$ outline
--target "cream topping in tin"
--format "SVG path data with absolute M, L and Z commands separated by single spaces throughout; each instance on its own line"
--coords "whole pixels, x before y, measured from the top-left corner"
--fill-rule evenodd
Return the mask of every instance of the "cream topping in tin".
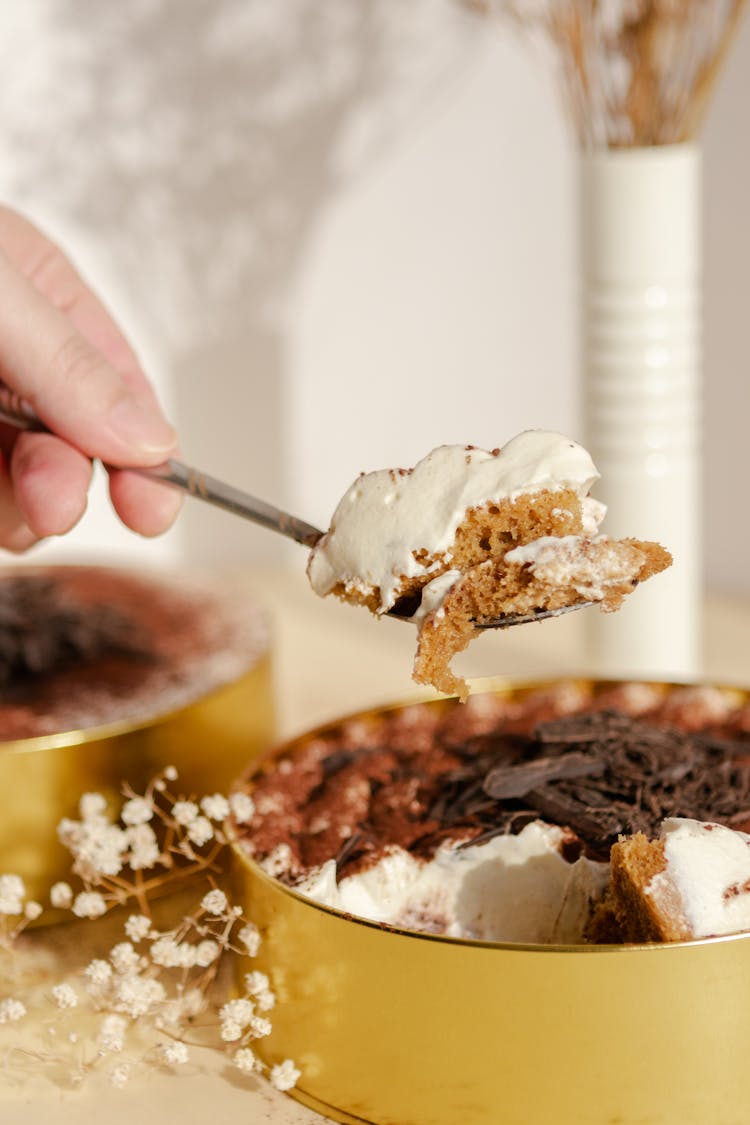
M 298 884 L 295 888 L 312 900 L 350 914 L 399 927 L 445 934 L 454 938 L 541 943 L 574 943 L 581 942 L 593 901 L 600 897 L 608 878 L 608 865 L 581 857 L 571 864 L 560 853 L 566 835 L 560 827 L 533 821 L 516 836 L 499 836 L 485 843 L 463 847 L 445 842 L 429 862 L 419 861 L 402 848 L 390 848 L 376 864 L 337 881 L 335 860 L 328 861 Z

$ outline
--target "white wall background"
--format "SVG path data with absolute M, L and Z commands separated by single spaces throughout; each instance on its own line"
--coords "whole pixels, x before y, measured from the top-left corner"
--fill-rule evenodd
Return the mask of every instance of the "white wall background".
M 480 21 L 450 0 L 284 0 L 134 0 L 118 5 L 91 0 L 0 0 L 0 196 L 22 208 L 61 240 L 128 327 L 182 435 L 185 459 L 323 525 L 341 493 L 359 470 L 411 463 L 439 441 L 495 446 L 525 426 L 545 426 L 580 436 L 576 344 L 575 150 L 548 65 L 505 25 Z M 750 94 L 750 21 L 746 21 L 722 77 L 706 126 L 706 404 L 707 576 L 712 588 L 750 593 L 750 533 L 734 506 L 750 476 L 748 324 L 750 320 L 750 146 L 747 123 Z M 147 544 L 119 529 L 99 486 L 83 524 L 64 541 L 39 547 L 34 557 L 91 557 L 134 561 L 267 564 L 280 559 L 302 564 L 269 535 L 191 502 L 172 533 Z

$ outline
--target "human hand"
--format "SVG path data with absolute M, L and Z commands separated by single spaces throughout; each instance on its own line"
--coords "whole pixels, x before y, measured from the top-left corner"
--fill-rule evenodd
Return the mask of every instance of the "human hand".
M 151 388 L 131 348 L 111 317 L 58 248 L 21 215 L 0 205 L 0 378 L 30 404 L 52 433 L 21 432 L 0 422 L 0 547 L 21 552 L 41 538 L 70 531 L 85 511 L 94 457 L 108 466 L 110 498 L 124 524 L 144 536 L 156 535 L 171 525 L 180 507 L 180 496 L 170 489 L 118 468 L 157 465 L 175 452 L 176 435 L 163 416 Z

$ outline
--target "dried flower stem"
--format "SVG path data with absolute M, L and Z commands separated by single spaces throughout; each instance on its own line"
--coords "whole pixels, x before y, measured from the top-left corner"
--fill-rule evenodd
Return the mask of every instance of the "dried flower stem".
M 197 1017 L 211 1012 L 209 993 L 229 952 L 255 957 L 261 939 L 257 929 L 217 884 L 219 857 L 229 838 L 223 824 L 231 812 L 243 823 L 253 814 L 252 801 L 245 795 L 180 798 L 169 793 L 165 782 L 177 776 L 171 767 L 152 781 L 140 797 L 127 787 L 119 821 L 112 818 L 102 794 L 85 794 L 80 800 L 80 821 L 63 820 L 58 833 L 73 855 L 73 871 L 83 885 L 77 892 L 69 883 L 56 883 L 50 897 L 56 909 L 69 909 L 80 918 L 94 919 L 131 902 L 141 911 L 125 920 L 124 939 L 65 979 L 51 984 L 32 1030 L 43 1038 L 43 1049 L 11 1041 L 4 1053 L 6 1069 L 22 1059 L 65 1067 L 69 1081 L 78 1085 L 91 1073 L 117 1059 L 107 1076 L 116 1089 L 126 1085 L 134 1071 L 143 1066 L 179 1067 L 189 1060 L 190 1033 Z M 276 1002 L 267 977 L 258 971 L 247 974 L 245 994 L 224 1003 L 212 1025 L 214 1046 L 231 1053 L 236 1067 L 244 1073 L 267 1073 L 272 1084 L 282 1091 L 294 1085 L 300 1073 L 290 1059 L 268 1068 L 253 1054 L 252 1043 L 271 1032 L 267 1014 Z M 42 911 L 38 904 L 25 902 L 25 889 L 18 875 L 0 875 L 0 945 L 10 956 L 25 925 Z M 178 884 L 184 891 L 199 874 L 205 877 L 199 901 L 169 929 L 157 929 L 152 910 L 152 897 Z M 3 1035 L 26 1018 L 32 999 L 8 997 L 0 1001 L 0 1023 Z M 81 1016 L 99 1017 L 99 1031 L 94 1041 L 78 1032 L 75 1020 Z M 126 1058 L 123 1054 L 132 1031 L 132 1051 Z M 144 1035 L 153 1041 L 144 1050 L 139 1045 Z
M 566 99 L 582 147 L 626 148 L 680 143 L 694 139 L 700 130 L 713 89 L 744 10 L 746 0 L 540 0 L 464 0 L 469 7 L 487 13 L 495 9 L 533 32 L 541 32 L 559 53 Z

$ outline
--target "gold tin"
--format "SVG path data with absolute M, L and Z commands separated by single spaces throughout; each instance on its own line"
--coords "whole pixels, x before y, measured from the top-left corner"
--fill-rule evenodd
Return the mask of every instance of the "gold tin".
M 235 659 L 231 678 L 221 684 L 195 684 L 188 699 L 178 706 L 154 703 L 147 717 L 0 742 L 0 872 L 12 872 L 23 877 L 29 897 L 46 901 L 51 884 L 70 875 L 70 856 L 57 840 L 56 828 L 62 817 L 77 817 L 78 801 L 83 792 L 101 792 L 116 805 L 125 782 L 137 792 L 159 771 L 171 763 L 179 772 L 178 790 L 187 795 L 224 792 L 246 763 L 271 745 L 275 727 L 269 640 L 266 619 L 245 595 L 235 594 L 244 600 L 244 608 L 258 623 L 258 636 L 248 639 L 246 652 Z M 188 587 L 207 595 L 205 587 L 191 579 Z M 49 568 L 44 573 L 72 573 L 74 568 Z M 94 575 L 115 573 L 105 568 L 88 568 Z M 53 917 L 45 911 L 45 921 Z
M 541 946 L 464 941 L 385 927 L 348 917 L 309 901 L 270 878 L 237 847 L 234 867 L 247 911 L 260 928 L 263 940 L 258 957 L 241 965 L 267 971 L 277 997 L 272 1034 L 257 1045 L 268 1064 L 292 1057 L 302 1072 L 294 1097 L 337 1121 L 400 1125 L 742 1125 L 750 1119 L 750 1085 L 747 1081 L 747 1046 L 750 1041 L 750 934 L 667 945 L 617 946 Z M 286 754 L 319 730 L 285 745 L 276 752 Z

